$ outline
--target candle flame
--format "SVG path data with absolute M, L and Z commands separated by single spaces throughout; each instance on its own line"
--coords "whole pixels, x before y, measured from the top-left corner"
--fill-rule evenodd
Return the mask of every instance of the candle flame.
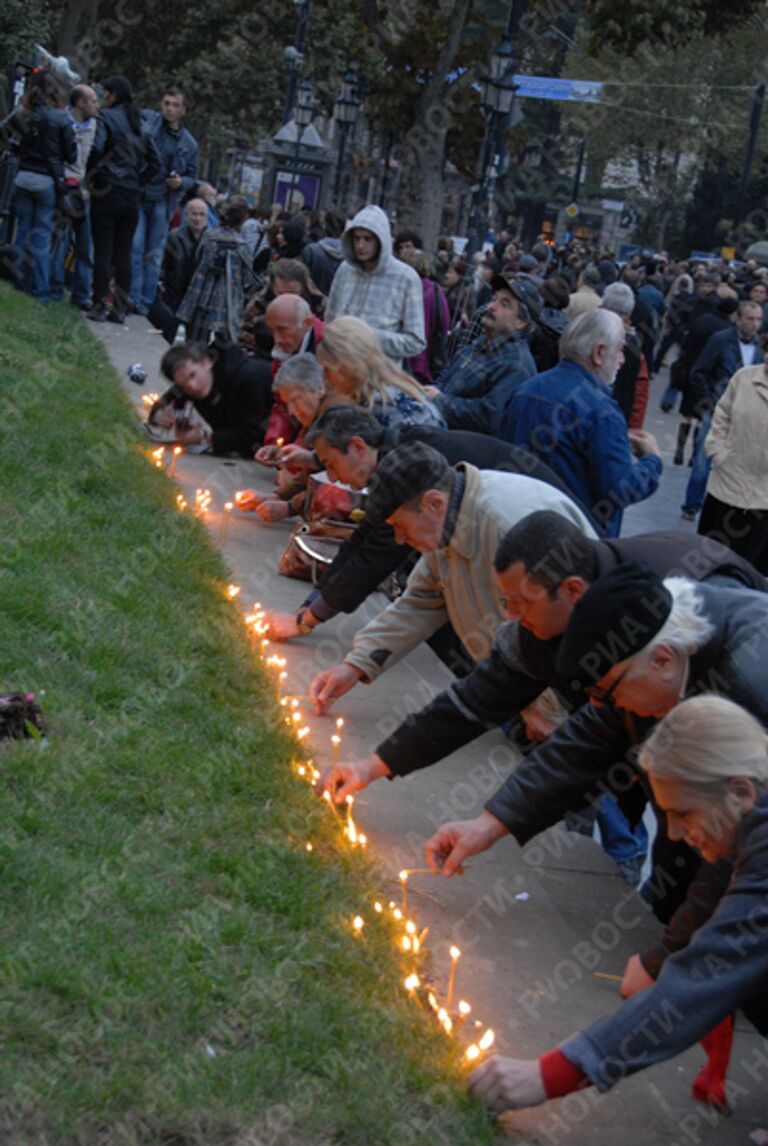
M 381 913 L 383 912 L 383 908 L 381 903 L 377 901 L 377 902 L 374 903 L 374 909 L 377 913 Z
M 341 741 L 340 739 L 341 738 L 336 735 L 332 735 L 331 737 L 331 741 L 334 746 L 335 746 L 339 745 Z
M 361 931 L 364 926 L 365 922 L 363 918 L 358 915 L 353 920 L 353 928 L 357 933 L 361 932 Z
M 493 1044 L 495 1040 L 495 1034 L 493 1030 L 489 1028 L 485 1032 L 478 1044 L 479 1048 L 484 1051 L 490 1048 Z
M 230 584 L 227 589 L 227 593 L 230 599 L 235 599 L 239 594 L 242 588 L 238 585 Z
M 365 847 L 367 844 L 367 836 L 362 833 L 358 835 L 358 842 L 361 846 Z
M 306 851 L 310 853 L 313 851 L 313 847 L 312 843 L 308 842 L 306 845 Z
M 455 946 L 451 946 L 449 952 L 452 959 L 457 959 L 461 956 L 461 951 Z
M 404 986 L 409 991 L 413 991 L 419 987 L 420 983 L 419 976 L 415 973 L 413 973 L 404 980 Z
M 233 507 L 233 502 L 229 501 L 224 503 L 224 510 L 228 513 L 232 511 Z
M 173 454 L 178 458 L 183 452 L 183 447 L 179 446 L 175 446 L 173 450 Z
M 473 1061 L 477 1059 L 480 1055 L 480 1051 L 477 1045 L 471 1044 L 467 1049 L 465 1053 L 465 1058 L 469 1061 Z
M 465 1017 L 469 1015 L 471 1011 L 471 1007 L 469 1003 L 461 999 L 458 1004 L 458 1009 L 461 1016 Z
M 428 995 L 428 1002 L 432 1009 L 436 1011 L 438 1010 L 438 1005 L 436 997 L 434 993 L 430 991 Z
M 340 717 L 336 719 L 336 728 L 339 733 L 344 725 L 344 718 Z
M 407 934 L 413 935 L 416 931 L 416 925 L 411 921 L 407 921 L 405 927 Z
M 409 874 L 407 870 L 402 870 L 399 874 L 399 879 L 403 882 L 407 882 L 408 878 L 408 874 Z
M 393 912 L 393 916 L 398 921 L 402 919 L 402 913 L 399 908 L 395 908 Z
M 408 936 L 404 936 L 401 941 L 402 949 L 407 952 L 411 950 L 411 945 L 412 947 L 411 941 Z

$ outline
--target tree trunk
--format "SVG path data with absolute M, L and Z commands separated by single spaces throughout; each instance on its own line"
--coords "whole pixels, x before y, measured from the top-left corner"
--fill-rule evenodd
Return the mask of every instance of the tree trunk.
M 66 56 L 75 69 L 86 76 L 93 59 L 97 9 L 99 9 L 99 0 L 65 0 L 64 6 L 52 48 L 54 55 Z
M 401 145 L 393 150 L 393 156 L 402 164 L 398 201 L 397 229 L 405 228 L 415 230 L 421 237 L 426 251 L 436 250 L 441 222 L 446 135 L 450 114 L 434 100 L 429 107 L 418 107 L 415 124 L 408 131 Z

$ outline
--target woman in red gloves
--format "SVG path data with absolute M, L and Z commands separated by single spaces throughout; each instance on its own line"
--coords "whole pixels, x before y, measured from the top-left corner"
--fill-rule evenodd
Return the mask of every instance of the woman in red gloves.
M 612 1015 L 600 1019 L 536 1061 L 523 1061 L 496 1056 L 477 1068 L 470 1077 L 471 1092 L 495 1112 L 535 1105 L 593 1084 L 603 1092 L 627 1075 L 670 1058 L 701 1040 L 709 1060 L 694 1082 L 693 1096 L 716 1106 L 725 1105 L 725 1079 L 732 1035 L 732 1012 L 740 1007 L 762 1035 L 768 1034 L 768 737 L 756 719 L 732 702 L 709 694 L 683 701 L 658 724 L 641 750 L 641 763 L 647 772 L 658 804 L 667 814 L 670 839 L 683 839 L 698 850 L 706 861 L 733 860 L 733 873 L 729 885 L 708 922 L 697 931 L 688 946 L 667 959 L 654 985 L 635 995 Z

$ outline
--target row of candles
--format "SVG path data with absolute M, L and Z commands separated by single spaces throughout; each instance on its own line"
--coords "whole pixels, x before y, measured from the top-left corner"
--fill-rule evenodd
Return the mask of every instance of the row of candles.
M 300 709 L 301 696 L 284 694 L 287 677 L 286 658 L 271 651 L 265 611 L 258 602 L 244 620 L 259 644 L 265 667 L 274 673 L 278 701 L 285 714 L 285 721 L 301 744 L 310 733 Z M 465 999 L 459 999 L 454 1010 L 453 1006 L 460 949 L 453 944 L 448 951 L 451 959 L 448 985 L 444 1002 L 440 1003 L 437 992 L 414 968 L 402 981 L 407 994 L 422 1006 L 422 996 L 444 1031 L 450 1036 L 461 1028 L 471 1013 L 471 1006 Z M 430 868 L 412 868 L 399 871 L 400 905 L 391 900 L 386 907 L 380 900 L 373 903 L 374 916 L 382 917 L 388 914 L 403 930 L 396 939 L 398 948 L 404 955 L 419 956 L 422 952 L 430 928 L 418 929 L 408 905 L 408 885 L 411 878 L 433 874 Z M 347 796 L 345 810 L 339 809 L 332 796 L 337 786 L 336 774 L 340 758 L 344 720 L 340 716 L 335 723 L 335 730 L 331 737 L 331 768 L 330 787 L 323 792 L 323 798 L 342 823 L 344 837 L 352 846 L 365 848 L 368 839 L 357 827 L 352 814 L 354 796 Z M 467 1063 L 474 1063 L 495 1041 L 494 1031 L 488 1027 L 479 1039 L 466 1047 L 464 1055 Z M 322 775 L 311 759 L 294 764 L 296 777 L 315 788 Z M 352 934 L 362 940 L 368 921 L 363 914 L 356 914 L 351 921 Z M 308 855 L 314 852 L 313 843 L 306 843 L 305 848 Z M 226 592 L 231 596 L 232 585 Z
M 302 696 L 285 694 L 287 677 L 286 658 L 272 651 L 268 637 L 269 625 L 260 603 L 244 616 L 246 625 L 258 644 L 263 663 L 274 675 L 277 696 L 285 721 L 302 747 L 311 730 L 299 709 Z M 448 1037 L 461 1028 L 471 1013 L 471 1006 L 465 999 L 459 999 L 454 1010 L 453 1003 L 460 949 L 453 944 L 449 949 L 451 962 L 445 999 L 441 1006 L 436 989 L 414 969 L 404 978 L 403 987 L 422 1009 L 424 999 Z M 400 907 L 392 900 L 386 907 L 379 900 L 373 903 L 374 917 L 384 917 L 388 912 L 397 925 L 404 928 L 397 940 L 398 949 L 405 955 L 418 956 L 422 954 L 429 927 L 420 931 L 408 911 L 408 883 L 410 878 L 433 874 L 429 868 L 401 869 L 399 876 L 401 895 Z M 359 830 L 352 815 L 355 797 L 347 796 L 345 809 L 340 809 L 330 794 L 336 790 L 344 720 L 338 717 L 331 738 L 331 784 L 323 793 L 323 798 L 342 826 L 344 838 L 354 847 L 366 848 L 368 840 L 365 834 Z M 465 1047 L 464 1056 L 467 1063 L 474 1063 L 495 1041 L 494 1031 L 488 1027 L 479 1039 Z M 321 776 L 312 759 L 294 762 L 295 778 L 316 788 Z M 194 513 L 204 520 L 212 504 L 210 490 L 198 489 L 195 494 Z M 361 941 L 368 922 L 362 914 L 356 914 L 351 921 L 352 934 Z M 225 502 L 220 541 L 225 541 L 233 502 Z M 165 446 L 151 453 L 151 459 L 158 468 L 165 468 Z M 173 478 L 182 447 L 173 447 L 168 475 Z M 226 589 L 226 596 L 233 601 L 240 595 L 240 586 L 230 583 Z M 187 510 L 187 501 L 178 494 L 177 507 L 182 511 Z M 314 851 L 314 845 L 307 841 L 304 852 L 310 856 Z M 234 504 L 238 504 L 241 495 L 235 493 Z M 484 1025 L 476 1020 L 476 1028 Z

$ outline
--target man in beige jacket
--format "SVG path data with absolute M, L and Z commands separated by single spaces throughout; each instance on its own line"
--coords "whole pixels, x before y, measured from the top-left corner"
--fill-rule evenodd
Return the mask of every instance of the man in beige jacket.
M 768 573 L 768 433 L 768 370 L 764 364 L 742 367 L 733 375 L 722 397 L 716 405 L 704 448 L 713 465 L 698 527 L 699 534 L 714 537 L 748 560 L 763 574 Z
M 577 317 L 588 310 L 601 306 L 601 298 L 596 289 L 601 280 L 599 272 L 596 267 L 590 266 L 585 269 L 579 277 L 577 284 L 577 290 L 571 294 L 570 300 L 565 312 L 566 316 L 569 321 Z
M 475 663 L 489 655 L 495 631 L 507 616 L 492 564 L 501 539 L 512 526 L 533 510 L 550 509 L 573 521 L 588 537 L 596 536 L 586 516 L 567 495 L 541 481 L 518 474 L 479 470 L 465 462 L 451 469 L 444 457 L 425 444 L 413 443 L 393 450 L 382 459 L 371 481 L 366 515 L 374 524 L 385 520 L 393 527 L 398 543 L 412 546 L 423 554 L 410 575 L 405 592 L 356 635 L 352 648 L 341 663 L 314 676 L 309 692 L 320 714 L 361 680 L 368 683 L 448 623 Z

